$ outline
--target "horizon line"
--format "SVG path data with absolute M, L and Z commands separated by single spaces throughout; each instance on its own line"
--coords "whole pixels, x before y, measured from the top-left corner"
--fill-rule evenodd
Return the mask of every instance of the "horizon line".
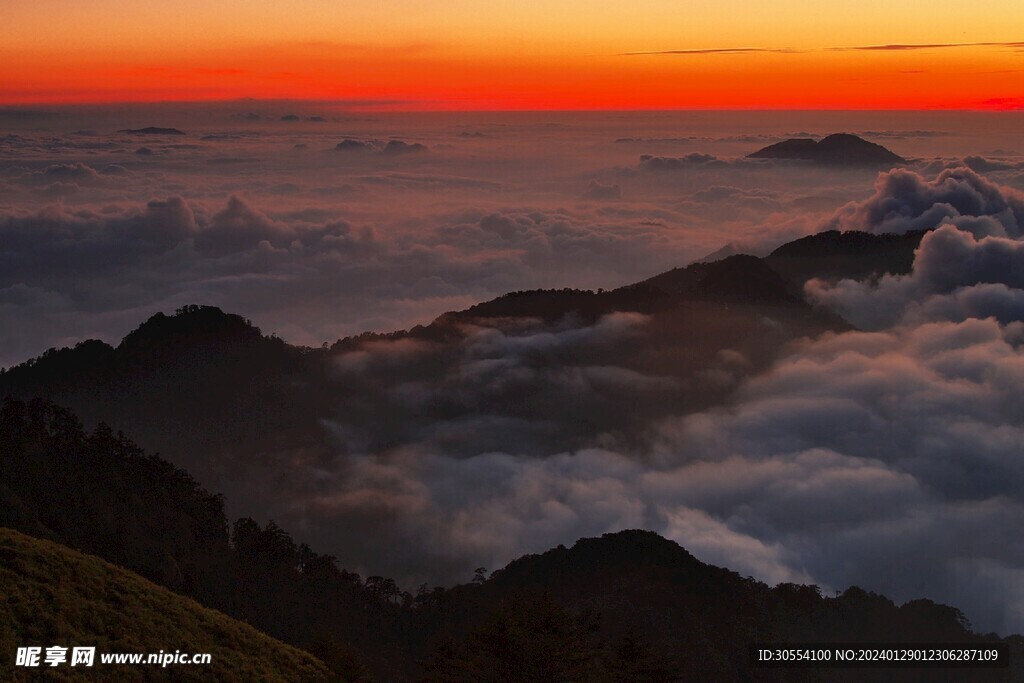
M 1000 106 L 999 100 L 1017 98 L 992 98 L 991 102 L 963 106 L 923 107 L 871 107 L 760 105 L 745 107 L 715 105 L 667 107 L 660 106 L 610 107 L 518 107 L 498 108 L 476 107 L 395 107 L 396 99 L 381 100 L 379 104 L 364 100 L 354 105 L 352 100 L 317 98 L 302 99 L 245 97 L 224 99 L 102 100 L 46 101 L 0 103 L 0 112 L 27 111 L 46 108 L 59 109 L 86 107 L 106 108 L 131 107 L 228 105 L 249 103 L 256 104 L 284 104 L 346 107 L 351 113 L 495 113 L 629 113 L 714 112 L 842 112 L 858 113 L 879 112 L 906 112 L 929 113 L 941 112 L 962 113 L 1024 113 L 1024 98 L 1010 106 Z

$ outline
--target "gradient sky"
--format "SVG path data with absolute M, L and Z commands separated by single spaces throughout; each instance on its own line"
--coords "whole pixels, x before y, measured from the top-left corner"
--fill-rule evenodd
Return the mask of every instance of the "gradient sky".
M 631 3 L 591 0 L 472 2 L 465 0 L 346 2 L 335 0 L 295 0 L 285 3 L 262 0 L 181 0 L 172 3 L 153 0 L 34 0 L 4 7 L 5 39 L 0 47 L 0 102 L 8 104 L 256 98 L 381 101 L 387 107 L 409 109 L 657 109 L 663 108 L 1024 109 L 1024 9 L 1018 0 L 979 2 L 866 0 L 841 7 L 809 0 L 695 0 L 643 0 Z

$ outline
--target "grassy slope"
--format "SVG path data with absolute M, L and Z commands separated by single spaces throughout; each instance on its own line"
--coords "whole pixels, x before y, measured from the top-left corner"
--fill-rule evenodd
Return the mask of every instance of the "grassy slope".
M 134 574 L 95 557 L 6 529 L 0 529 L 0 680 L 84 680 L 309 681 L 328 680 L 328 670 L 313 656 L 277 641 L 251 627 L 158 586 Z M 64 664 L 52 669 L 14 669 L 17 646 L 54 646 L 97 646 L 96 664 L 90 671 Z M 172 665 L 163 670 L 159 665 L 100 665 L 100 652 L 146 653 L 162 651 L 212 654 L 212 665 Z

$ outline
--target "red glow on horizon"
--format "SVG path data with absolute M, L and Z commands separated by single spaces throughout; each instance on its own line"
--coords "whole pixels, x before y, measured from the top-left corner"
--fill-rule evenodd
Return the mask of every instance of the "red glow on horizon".
M 199 53 L 168 62 L 144 55 L 125 55 L 116 60 L 100 54 L 73 60 L 69 55 L 52 54 L 47 58 L 0 61 L 0 105 L 148 102 L 210 102 L 242 99 L 362 102 L 353 108 L 420 111 L 609 110 L 1024 110 L 1024 97 L 1017 86 L 1024 71 L 1017 52 L 982 48 L 939 51 L 820 52 L 812 54 L 764 54 L 673 56 L 596 55 L 587 57 L 539 54 L 509 62 L 495 55 L 348 51 L 306 46 L 251 52 Z

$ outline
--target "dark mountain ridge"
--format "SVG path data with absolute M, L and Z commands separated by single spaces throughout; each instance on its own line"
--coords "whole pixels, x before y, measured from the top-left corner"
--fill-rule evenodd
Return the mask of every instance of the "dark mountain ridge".
M 734 255 L 714 262 L 693 264 L 671 270 L 639 282 L 607 291 L 569 289 L 553 290 L 533 290 L 513 292 L 458 312 L 448 313 L 440 317 L 438 322 L 509 317 L 540 317 L 546 320 L 554 320 L 573 312 L 589 322 L 614 311 L 631 311 L 647 313 L 658 313 L 688 305 L 709 305 L 713 306 L 742 305 L 791 308 L 795 310 L 807 307 L 790 285 L 762 259 L 746 255 Z
M 763 259 L 743 254 L 727 256 L 719 261 L 696 263 L 684 268 L 674 269 L 643 281 L 632 287 L 648 287 L 668 294 L 693 299 L 737 303 L 746 303 L 800 306 L 804 304 L 801 298 L 795 295 L 786 280 Z
M 411 336 L 441 340 L 450 335 L 442 328 L 454 321 L 503 317 L 535 317 L 551 320 L 575 312 L 590 320 L 612 311 L 652 312 L 691 302 L 802 306 L 799 292 L 804 281 L 811 278 L 863 277 L 882 273 L 904 274 L 910 271 L 915 250 L 925 231 L 896 235 L 832 231 L 797 239 L 782 246 L 763 259 L 743 254 L 690 264 L 614 290 L 553 289 L 516 291 L 439 317 L 430 325 L 388 333 L 367 333 L 337 341 L 334 348 L 342 348 L 355 340 Z M 264 337 L 259 329 L 240 316 L 223 312 L 217 307 L 192 305 L 178 310 L 173 317 L 159 312 L 126 336 L 117 349 L 118 355 L 133 356 L 141 363 L 157 364 L 187 349 L 189 358 L 201 363 L 203 358 L 226 348 L 245 348 L 253 352 L 295 364 L 320 350 L 290 346 L 274 336 Z M 0 388 L 6 389 L 31 375 L 43 375 L 37 383 L 54 386 L 113 361 L 115 348 L 99 340 L 84 340 L 72 348 L 52 349 L 20 365 L 0 371 Z
M 333 462 L 340 446 L 326 424 L 340 424 L 358 433 L 363 447 L 378 452 L 422 441 L 436 424 L 471 414 L 506 420 L 558 424 L 522 445 L 541 456 L 588 446 L 599 434 L 609 434 L 629 445 L 647 422 L 722 404 L 742 377 L 766 368 L 792 339 L 850 328 L 846 322 L 801 300 L 804 279 L 849 272 L 853 263 L 870 272 L 908 267 L 913 239 L 848 233 L 826 233 L 785 245 L 765 260 L 741 255 L 676 269 L 611 291 L 545 290 L 514 292 L 438 318 L 430 324 L 386 334 L 368 333 L 340 340 L 329 348 L 300 348 L 263 333 L 244 318 L 208 306 L 185 306 L 173 315 L 155 314 L 115 346 L 89 339 L 69 348 L 48 350 L 39 357 L 0 372 L 0 395 L 23 399 L 44 397 L 69 407 L 88 424 L 103 422 L 132 435 L 192 474 L 206 487 L 225 492 L 237 516 L 265 508 L 260 486 L 276 489 L 292 479 L 289 460 Z M 594 345 L 582 338 L 553 355 L 537 354 L 529 360 L 538 368 L 615 368 L 667 380 L 629 399 L 617 391 L 562 394 L 557 383 L 507 384 L 470 404 L 460 403 L 459 366 L 472 347 L 475 331 L 485 327 L 507 337 L 591 328 L 610 315 L 633 314 L 632 333 Z M 339 361 L 399 342 L 416 343 L 416 364 L 363 376 L 338 374 Z M 402 387 L 411 381 L 449 388 L 431 402 L 411 403 L 401 398 Z M 440 434 L 432 444 L 447 451 L 478 447 Z M 723 348 L 741 363 L 723 367 Z M 634 409 L 622 410 L 622 400 L 630 401 Z
M 779 247 L 764 258 L 765 264 L 782 275 L 792 284 L 802 284 L 813 277 L 833 282 L 843 279 L 861 280 L 886 274 L 903 275 L 911 272 L 916 250 L 927 231 L 913 231 L 901 234 L 877 234 L 853 231 L 843 232 L 831 230 L 792 241 Z
M 998 642 L 998 637 L 973 634 L 960 610 L 920 598 L 899 606 L 883 596 L 853 586 L 833 597 L 823 597 L 819 587 L 784 583 L 773 588 L 724 568 L 702 563 L 680 546 L 650 531 L 629 530 L 579 540 L 570 548 L 560 546 L 542 554 L 520 557 L 482 583 L 459 586 L 446 592 L 446 599 L 479 611 L 460 614 L 460 624 L 443 626 L 441 632 L 461 639 L 473 636 L 465 624 L 486 623 L 483 612 L 513 595 L 520 604 L 537 604 L 549 598 L 576 614 L 600 614 L 597 631 L 605 642 L 621 642 L 632 634 L 644 634 L 645 642 L 656 652 L 666 653 L 685 680 L 754 681 L 797 680 L 920 680 L 920 672 L 866 672 L 862 670 L 781 671 L 750 668 L 745 648 L 735 646 L 756 641 L 807 642 Z M 930 680 L 1008 680 L 1021 674 L 1022 639 L 1013 635 L 1014 669 L 1010 672 L 940 672 Z
M 313 406 L 321 396 L 301 390 L 307 374 L 314 369 L 306 362 L 307 350 L 289 345 L 274 336 L 267 336 L 243 318 L 209 306 L 186 306 L 170 317 L 159 312 L 127 335 L 116 348 L 97 340 L 86 340 L 72 348 L 52 349 L 37 358 L 0 373 L 0 394 L 26 398 L 43 395 L 71 406 L 88 422 L 105 422 L 155 442 L 162 451 L 208 453 L 212 448 L 224 455 L 249 448 L 258 453 L 260 441 L 271 447 L 301 430 L 317 431 Z

